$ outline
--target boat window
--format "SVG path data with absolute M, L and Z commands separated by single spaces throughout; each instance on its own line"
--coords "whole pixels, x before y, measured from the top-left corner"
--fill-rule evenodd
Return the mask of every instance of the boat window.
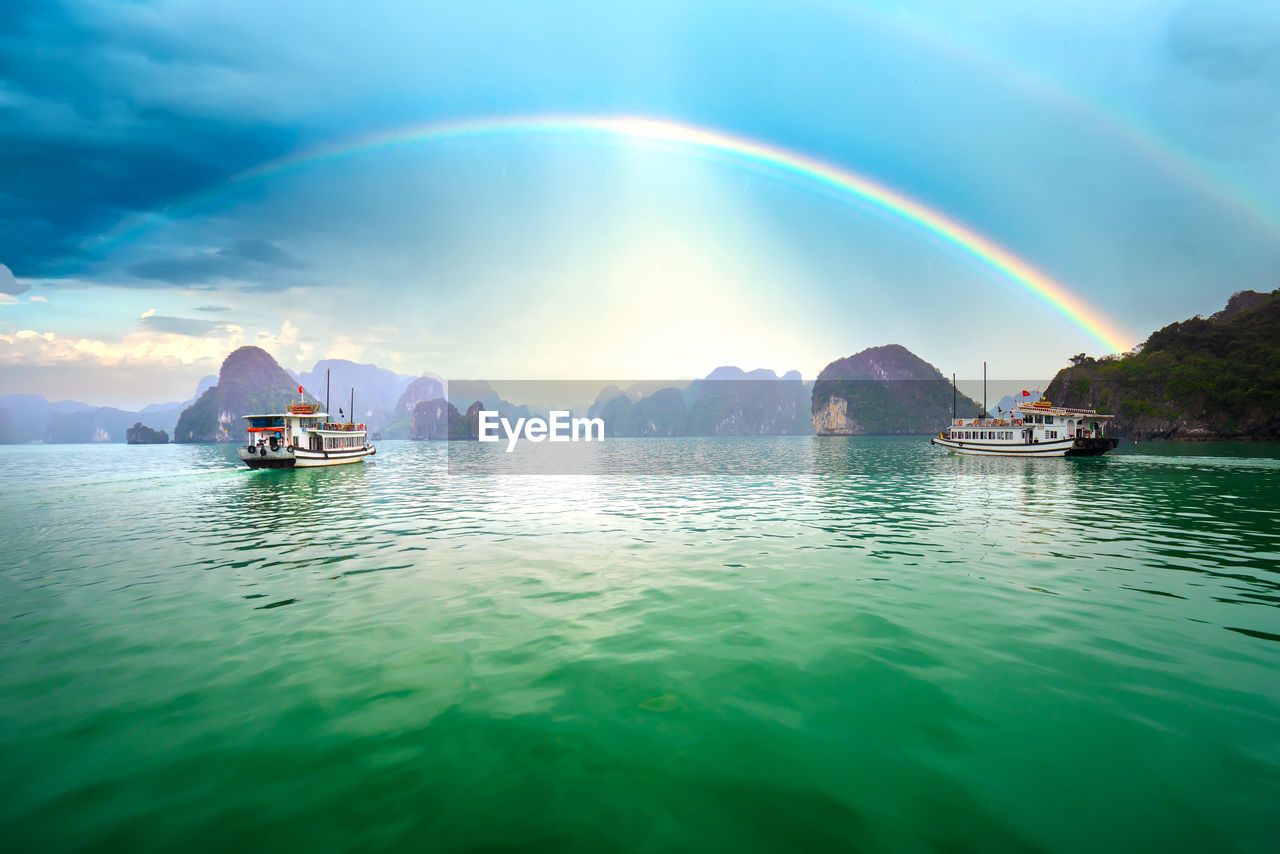
M 1045 418 L 1045 424 L 1054 424 L 1054 417 L 1048 414 Z

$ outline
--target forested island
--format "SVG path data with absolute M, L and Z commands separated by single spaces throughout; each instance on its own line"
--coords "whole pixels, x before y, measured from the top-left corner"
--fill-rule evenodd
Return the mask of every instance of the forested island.
M 154 429 L 146 426 L 140 422 L 136 422 L 126 430 L 126 443 L 131 444 L 166 444 L 170 441 L 167 431 Z
M 1054 379 L 1045 393 L 1053 402 L 1066 406 L 1092 408 L 1115 415 L 1114 435 L 1143 439 L 1280 439 L 1280 289 L 1269 293 L 1242 291 L 1233 295 L 1225 308 L 1208 318 L 1196 317 L 1161 328 L 1130 354 L 1099 359 L 1078 355 Z

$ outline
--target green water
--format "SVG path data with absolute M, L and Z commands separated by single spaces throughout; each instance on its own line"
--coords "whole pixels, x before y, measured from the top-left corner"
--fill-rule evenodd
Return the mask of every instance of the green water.
M 0 823 L 8 850 L 834 851 L 1274 851 L 1280 812 L 1280 448 L 1274 445 L 1127 445 L 1115 456 L 1080 461 L 951 457 L 919 439 L 613 440 L 628 454 L 684 456 L 697 451 L 787 462 L 785 477 L 466 477 L 446 474 L 444 445 L 385 442 L 372 462 L 333 469 L 247 472 L 226 446 L 36 446 L 0 448 L 0 547 Z

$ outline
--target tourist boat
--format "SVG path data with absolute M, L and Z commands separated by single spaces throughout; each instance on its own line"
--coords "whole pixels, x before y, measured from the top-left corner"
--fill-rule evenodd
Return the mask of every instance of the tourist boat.
M 330 421 L 328 413 L 320 412 L 319 404 L 288 404 L 285 412 L 242 416 L 248 423 L 249 443 L 238 448 L 238 457 L 251 468 L 293 468 L 336 465 L 357 462 L 376 453 L 375 447 L 368 444 L 366 426 L 362 423 Z
M 951 425 L 932 439 L 932 443 L 964 454 L 998 456 L 1044 457 L 1079 456 L 1099 456 L 1118 446 L 1118 439 L 1104 435 L 1104 424 L 1114 416 L 1098 414 L 1095 410 L 1054 406 L 1042 397 L 1035 402 L 1017 405 L 1002 418 L 953 419 Z

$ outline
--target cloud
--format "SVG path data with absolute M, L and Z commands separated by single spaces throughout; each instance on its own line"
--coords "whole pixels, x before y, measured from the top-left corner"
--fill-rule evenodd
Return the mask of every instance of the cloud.
M 231 258 L 237 258 L 286 269 L 306 269 L 308 265 L 276 244 L 266 240 L 254 238 L 246 238 L 235 241 L 231 246 L 219 250 L 219 254 Z
M 243 290 L 262 292 L 283 290 L 294 283 L 286 274 L 308 269 L 307 263 L 271 241 L 259 239 L 240 239 L 228 246 L 212 250 L 203 250 L 186 254 L 155 258 L 135 263 L 127 269 L 140 279 L 184 286 L 208 285 L 226 281 L 251 281 Z
M 231 311 L 230 307 L 215 305 L 203 305 L 195 308 L 194 310 L 202 312 L 226 312 Z
M 144 319 L 152 317 L 156 314 L 156 308 L 151 308 L 141 314 L 140 318 Z
M 245 336 L 237 329 L 218 337 L 198 339 L 186 335 L 144 332 L 127 335 L 119 342 L 69 336 L 26 329 L 10 334 L 0 333 L 0 365 L 43 366 L 63 365 L 108 366 L 131 364 L 187 365 L 218 361 L 243 341 Z
M 46 303 L 49 301 L 44 296 L 34 295 L 28 298 L 30 302 L 42 303 Z
M 294 133 L 261 109 L 278 87 L 258 62 L 263 54 L 233 48 L 245 19 L 229 19 L 221 26 L 198 10 L 165 12 L 139 7 L 20 2 L 0 4 L 0 106 L 5 130 L 0 142 L 0 163 L 21 163 L 23 168 L 5 170 L 5 203 L 0 213 L 0 232 L 10 247 L 5 261 L 24 277 L 62 275 L 94 263 L 93 240 L 133 214 L 161 209 L 291 147 Z
M 279 360 L 290 359 L 295 362 L 300 363 L 306 361 L 314 351 L 313 345 L 301 341 L 298 328 L 288 320 L 284 320 L 279 333 L 260 332 L 256 337 L 254 343 L 270 353 Z
M 202 337 L 225 332 L 237 327 L 233 327 L 227 324 L 207 320 L 154 314 L 154 309 L 141 316 L 140 323 L 141 327 L 161 332 L 194 337 Z
M 9 267 L 4 264 L 0 263 L 0 294 L 14 296 L 29 290 L 30 286 L 25 283 L 18 282 Z
M 205 338 L 148 326 L 128 334 L 118 341 L 59 335 L 52 332 L 26 329 L 11 333 L 0 333 L 0 366 L 89 368 L 125 365 L 136 367 L 172 367 L 202 364 L 218 366 L 228 353 L 249 341 L 243 329 L 227 323 Z M 299 341 L 298 329 L 285 321 L 279 333 L 259 333 L 252 342 L 267 349 L 277 357 L 305 358 L 311 354 L 311 346 Z

